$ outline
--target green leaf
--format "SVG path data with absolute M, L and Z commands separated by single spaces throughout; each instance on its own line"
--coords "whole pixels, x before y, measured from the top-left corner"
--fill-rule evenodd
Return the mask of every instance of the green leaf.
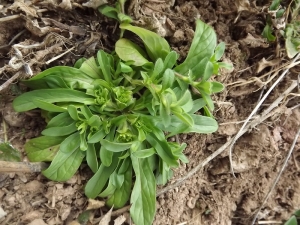
M 214 60 L 215 61 L 219 61 L 223 55 L 225 51 L 225 44 L 226 43 L 223 42 L 219 43 L 215 49 L 214 58 L 213 56 Z
M 67 153 L 60 151 L 58 151 L 58 152 L 54 158 L 49 168 L 48 168 L 42 172 L 44 176 L 45 176 L 49 179 L 57 181 L 66 181 L 72 177 L 78 169 L 85 155 L 78 147 L 77 149 L 71 152 L 67 152 Z
M 294 216 L 290 217 L 290 218 L 286 223 L 285 221 L 284 225 L 298 225 L 297 218 L 293 215 Z
M 172 87 L 173 84 L 175 80 L 175 76 L 174 71 L 170 69 L 166 69 L 163 75 L 162 82 L 162 87 L 164 91 L 166 89 Z
M 41 100 L 35 99 L 34 98 L 33 102 L 36 106 L 37 107 L 41 109 L 45 110 L 49 112 L 65 112 L 66 110 L 66 109 L 55 105 Z
M 60 144 L 66 137 L 53 137 L 41 136 L 41 137 L 30 139 L 24 146 L 25 150 L 30 161 L 34 162 L 47 161 L 52 161 L 58 150 L 59 150 Z
M 67 86 L 74 88 L 78 88 L 83 89 L 92 88 L 91 82 L 92 83 L 93 82 L 93 78 L 84 73 L 79 69 L 71 67 L 65 66 L 57 66 L 46 70 L 42 72 L 30 79 L 25 81 L 22 81 L 25 85 L 33 89 L 37 89 L 60 88 L 64 88 Z
M 68 112 L 62 112 L 64 113 L 60 113 L 52 118 L 48 123 L 46 128 L 55 127 L 60 127 L 69 125 L 73 123 L 75 121 L 69 116 Z
M 174 51 L 173 51 L 169 52 L 169 53 L 164 60 L 164 69 L 172 69 L 176 63 L 178 58 L 178 54 Z
M 262 36 L 268 40 L 270 42 L 272 42 L 276 40 L 276 38 L 272 33 L 272 27 L 267 23 L 263 30 L 262 35 Z
M 139 159 L 131 155 L 132 162 L 132 166 L 134 170 L 136 177 L 135 183 L 132 192 L 130 202 L 132 204 L 130 210 L 130 214 L 132 218 L 134 223 L 140 225 L 151 225 L 154 219 L 156 208 L 156 184 L 154 175 L 150 167 L 149 163 L 147 159 Z
M 205 59 L 209 60 L 214 53 L 214 52 L 216 45 L 216 36 L 215 32 L 212 27 L 206 24 L 200 20 L 197 20 L 196 25 L 197 23 L 196 28 L 195 34 L 189 51 L 187 57 L 183 63 L 176 67 L 175 66 L 175 71 L 176 71 L 181 74 L 186 75 L 187 75 L 189 70 L 191 70 L 193 74 L 204 74 L 204 70 L 205 68 L 201 62 L 201 60 Z
M 193 114 L 195 113 L 205 106 L 206 104 L 205 100 L 202 98 L 198 99 L 197 99 L 193 101 L 193 108 L 187 113 Z
M 14 109 L 18 112 L 22 112 L 37 108 L 38 107 L 34 104 L 34 100 L 39 100 L 50 103 L 61 102 L 77 102 L 85 104 L 94 104 L 94 99 L 90 96 L 82 92 L 74 90 L 60 89 L 39 89 L 41 90 L 36 90 L 24 93 L 16 98 L 14 99 L 13 104 Z
M 133 143 L 134 142 L 124 143 L 119 143 L 114 141 L 110 141 L 105 139 L 101 139 L 103 140 L 100 140 L 101 145 L 105 147 L 108 150 L 114 152 L 121 152 L 126 150 L 130 148 Z
M 84 61 L 79 69 L 89 76 L 95 79 L 100 78 L 102 78 L 102 75 L 98 66 L 94 57 L 92 57 Z
M 12 144 L 6 143 L 0 143 L 0 160 L 7 161 L 11 161 L 20 162 L 21 160 L 21 156 L 20 152 L 11 145 Z
M 208 61 L 205 68 L 204 73 L 202 76 L 202 80 L 205 81 L 207 81 L 213 74 L 214 66 L 212 62 Z
M 119 57 L 124 61 L 131 61 L 135 62 L 132 64 L 136 66 L 141 66 L 149 62 L 146 58 L 146 53 L 136 44 L 127 39 L 123 38 L 122 38 L 118 40 L 115 45 L 115 50 Z
M 102 129 L 98 131 L 88 139 L 88 143 L 96 143 L 101 141 L 106 135 L 105 131 L 103 130 L 105 129 Z
M 102 50 L 100 50 L 99 52 L 98 50 L 97 57 L 98 61 L 100 65 L 100 67 L 102 71 L 104 78 L 105 81 L 110 82 L 112 81 L 111 74 L 110 63 L 108 54 L 106 53 Z
M 144 149 L 133 152 L 132 155 L 138 158 L 147 158 L 155 154 L 156 154 L 156 152 L 154 148 L 147 148 L 149 149 Z
M 160 140 L 153 134 L 149 133 L 147 136 L 147 140 L 152 147 L 154 147 L 157 153 L 169 166 L 173 167 L 177 167 L 178 165 L 177 159 L 174 156 L 171 149 L 168 144 L 166 140 Z
M 212 86 L 211 89 L 212 93 L 216 93 L 220 92 L 224 90 L 224 85 L 222 83 L 218 82 L 211 82 Z
M 272 0 L 272 2 L 269 8 L 270 10 L 275 11 L 277 10 L 280 5 L 281 0 Z
M 116 8 L 106 5 L 101 5 L 98 9 L 99 12 L 104 15 L 110 18 L 112 18 L 118 20 L 119 20 L 118 17 L 118 10 Z
M 106 203 L 107 205 L 111 207 L 113 206 L 118 209 L 119 208 L 123 207 L 129 199 L 130 197 L 132 185 L 132 169 L 131 164 L 126 172 L 125 171 L 124 177 L 124 181 L 121 186 L 122 187 L 116 188 L 116 189 L 112 196 L 110 196 Z M 120 176 L 119 174 L 118 176 Z
M 98 170 L 94 175 L 87 183 L 85 187 L 85 193 L 88 198 L 96 198 L 103 189 L 105 186 L 111 174 L 113 173 L 117 166 L 118 162 L 118 158 L 120 154 L 116 153 L 118 154 L 114 154 L 112 162 L 110 166 L 109 167 L 105 167 L 102 163 L 100 166 Z
M 97 156 L 94 144 L 88 144 L 88 147 L 86 153 L 86 160 L 88 165 L 93 172 L 94 173 L 96 173 L 98 169 L 98 163 Z
M 78 147 L 79 149 L 80 143 L 80 136 L 79 132 L 77 132 L 69 136 L 61 143 L 60 148 L 60 152 L 67 153 L 74 152 Z
M 198 115 L 191 115 L 191 116 L 193 119 L 194 123 L 193 127 L 192 127 L 185 131 L 185 133 L 192 132 L 199 133 L 203 133 L 208 134 L 206 133 L 211 133 L 215 132 L 218 128 L 218 124 L 216 120 L 212 118 L 204 116 Z
M 100 151 L 100 157 L 101 161 L 103 164 L 103 165 L 107 166 L 107 167 L 111 165 L 114 152 L 107 150 L 102 144 Z
M 145 46 L 147 52 L 150 58 L 154 61 L 155 61 L 159 58 L 163 58 L 163 61 L 170 51 L 170 47 L 167 41 L 163 38 L 153 32 L 140 27 L 132 26 L 133 25 L 123 23 L 120 26 L 121 29 L 129 30 L 139 36 L 142 40 Z
M 76 131 L 77 130 L 76 123 L 75 121 L 70 124 L 66 126 L 57 127 L 53 127 L 47 128 L 46 129 L 42 131 L 42 135 L 49 136 L 57 137 L 58 136 L 64 136 L 72 133 Z
M 154 65 L 154 67 L 152 71 L 151 78 L 153 81 L 161 74 L 164 69 L 164 64 L 162 59 L 160 58 L 158 59 L 157 59 Z

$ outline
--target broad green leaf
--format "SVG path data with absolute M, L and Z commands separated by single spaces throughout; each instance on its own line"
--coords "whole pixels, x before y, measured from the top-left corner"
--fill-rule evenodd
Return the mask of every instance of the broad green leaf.
M 155 136 L 154 135 L 149 133 L 147 136 L 147 140 L 152 147 L 154 147 L 158 155 L 171 167 L 177 167 L 178 165 L 177 159 L 174 156 L 166 140 L 160 140 Z
M 100 78 L 102 78 L 102 75 L 98 66 L 94 57 L 91 57 L 83 62 L 80 68 L 81 72 L 82 71 L 89 76 L 95 79 Z
M 57 127 L 53 127 L 47 128 L 42 131 L 42 135 L 49 136 L 57 137 L 58 136 L 64 136 L 72 133 L 76 131 L 77 131 L 76 123 L 75 121 L 70 124 L 66 126 Z
M 39 100 L 50 103 L 61 102 L 77 102 L 85 104 L 94 104 L 94 99 L 90 96 L 82 92 L 74 90 L 60 89 L 39 89 L 41 90 L 36 90 L 28 92 L 25 93 L 21 95 L 14 99 L 13 104 L 14 109 L 18 112 L 22 112 L 37 108 L 38 107 L 34 104 L 34 100 Z
M 66 109 L 55 105 L 47 102 L 41 101 L 43 100 L 34 99 L 33 102 L 35 105 L 37 107 L 41 109 L 45 110 L 49 112 L 65 112 L 66 110 Z
M 116 153 L 117 154 L 114 154 L 112 162 L 110 166 L 109 167 L 105 167 L 102 163 L 100 166 L 98 170 L 94 175 L 87 183 L 85 187 L 85 193 L 88 198 L 96 198 L 103 189 L 105 186 L 111 174 L 113 173 L 117 166 L 119 158 L 118 160 L 118 158 L 120 154 Z
M 76 68 L 65 66 L 57 66 L 46 70 L 42 72 L 30 79 L 25 81 L 22 81 L 25 85 L 33 89 L 46 89 L 50 88 L 49 84 L 48 82 L 52 83 L 51 88 L 65 88 L 65 84 L 63 87 L 59 81 L 55 87 L 55 79 L 57 80 L 62 79 L 66 85 L 67 84 L 69 87 L 76 88 L 92 88 L 91 82 L 92 83 L 93 82 L 93 78 L 84 73 L 80 70 Z
M 131 164 L 126 172 L 125 171 L 124 177 L 124 181 L 121 186 L 122 187 L 116 188 L 116 189 L 112 196 L 109 197 L 106 203 L 107 205 L 111 207 L 113 206 L 118 209 L 119 208 L 123 207 L 129 199 L 130 197 L 132 185 L 132 169 Z M 119 174 L 118 176 L 120 176 Z
M 81 120 L 81 119 L 78 112 L 77 108 L 73 105 L 69 105 L 67 108 L 68 113 L 71 118 L 75 121 Z
M 105 139 L 101 139 L 103 140 L 100 140 L 101 145 L 105 147 L 108 150 L 114 152 L 121 152 L 130 148 L 132 144 L 132 142 L 126 143 L 120 143 L 112 141 L 109 141 Z
M 123 38 L 121 38 L 116 42 L 115 49 L 116 52 L 121 59 L 126 62 L 127 61 L 134 61 L 133 65 L 137 66 L 141 66 L 149 62 L 146 58 L 146 53 L 136 44 L 127 39 Z
M 98 127 L 100 127 L 102 123 L 100 117 L 97 115 L 92 115 L 88 120 L 88 122 L 89 126 L 94 127 L 100 128 Z
M 79 149 L 80 143 L 80 136 L 79 132 L 77 132 L 67 137 L 60 145 L 60 152 L 67 153 L 74 152 L 78 147 Z
M 187 113 L 183 111 L 182 112 L 178 111 L 172 111 L 173 114 L 177 117 L 184 123 L 190 127 L 194 125 L 194 122 L 192 117 Z
M 41 136 L 41 137 L 30 139 L 24 146 L 25 150 L 30 161 L 34 162 L 47 161 L 52 161 L 54 157 L 59 149 L 61 142 L 67 137 L 53 137 Z
M 130 210 L 130 214 L 132 218 L 134 223 L 140 225 L 151 225 L 154 219 L 156 208 L 156 184 L 154 175 L 150 167 L 149 163 L 147 159 L 139 159 L 131 155 L 132 162 L 132 166 L 134 170 L 136 178 L 132 192 L 130 202 L 132 204 Z
M 96 173 L 98 169 L 98 163 L 97 156 L 94 144 L 88 144 L 88 147 L 86 153 L 86 160 L 88 165 L 93 172 L 94 173 Z
M 138 158 L 147 158 L 155 154 L 156 154 L 156 152 L 154 148 L 147 148 L 149 149 L 144 149 L 133 152 L 132 155 Z
M 195 113 L 205 106 L 206 104 L 205 100 L 202 98 L 198 99 L 197 99 L 193 101 L 193 108 L 187 113 L 193 114 Z
M 11 161 L 20 162 L 21 160 L 21 156 L 20 152 L 11 145 L 12 144 L 6 143 L 0 143 L 0 160 L 5 161 Z
M 56 181 L 66 181 L 72 177 L 78 169 L 81 164 L 85 154 L 78 148 L 72 152 L 67 152 L 67 153 L 60 151 L 58 151 L 58 152 L 54 158 L 49 168 L 48 168 L 42 172 L 44 176 L 45 176 L 49 179 Z
M 106 54 L 103 50 L 99 50 L 101 51 L 98 51 L 97 55 L 97 59 L 100 65 L 100 67 L 102 71 L 104 78 L 105 81 L 110 82 L 111 82 L 112 78 L 111 77 L 111 71 L 109 57 L 107 53 Z
M 216 45 L 216 36 L 215 32 L 212 27 L 206 24 L 200 20 L 197 20 L 196 25 L 196 29 L 192 43 L 189 51 L 187 57 L 183 63 L 176 67 L 175 66 L 175 71 L 183 75 L 187 75 L 188 71 L 191 70 L 193 74 L 204 74 L 204 72 L 205 66 L 203 69 L 203 64 L 199 63 L 202 60 L 206 58 L 210 59 L 214 52 Z
M 170 47 L 168 43 L 165 39 L 161 37 L 157 34 L 144 28 L 133 26 L 132 25 L 123 23 L 120 26 L 121 29 L 129 30 L 139 36 L 142 40 L 149 56 L 153 61 L 155 61 L 159 58 L 163 58 L 163 61 L 170 51 Z

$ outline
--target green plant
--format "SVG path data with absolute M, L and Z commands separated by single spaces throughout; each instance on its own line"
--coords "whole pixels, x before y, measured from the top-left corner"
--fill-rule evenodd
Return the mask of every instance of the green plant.
M 293 58 L 299 51 L 300 47 L 300 25 L 299 16 L 300 2 L 299 0 L 295 0 L 289 10 L 284 9 L 281 5 L 281 0 L 273 0 L 270 6 L 268 11 L 269 13 L 266 18 L 266 25 L 262 33 L 263 37 L 264 37 L 270 42 L 276 41 L 276 36 L 273 35 L 273 29 L 276 28 L 285 39 L 285 47 L 287 54 L 289 58 Z M 287 23 L 284 19 L 289 17 L 284 15 L 288 13 L 286 12 L 290 12 L 290 21 Z
M 223 84 L 209 80 L 213 74 L 218 74 L 219 68 L 229 66 L 219 61 L 225 49 L 224 42 L 217 46 L 216 35 L 213 29 L 198 19 L 195 35 L 187 57 L 183 63 L 177 65 L 178 54 L 171 50 L 167 41 L 151 31 L 125 23 L 120 24 L 120 28 L 134 33 L 143 41 L 144 49 L 126 38 L 120 38 L 115 45 L 115 51 L 110 54 L 100 50 L 95 58 L 81 59 L 76 62 L 74 67 L 59 66 L 48 69 L 27 81 L 23 81 L 27 86 L 35 90 L 23 94 L 15 99 L 13 103 L 15 110 L 19 112 L 40 108 L 47 122 L 47 126 L 40 137 L 32 139 L 24 146 L 30 161 L 51 161 L 51 165 L 43 173 L 47 178 L 57 181 L 66 181 L 72 177 L 84 160 L 95 174 L 85 185 L 85 194 L 90 198 L 100 197 L 107 198 L 106 205 L 121 208 L 130 200 L 131 207 L 130 212 L 135 224 L 151 224 L 155 215 L 156 185 L 165 185 L 172 175 L 172 169 L 179 166 L 179 160 L 185 163 L 189 162 L 183 152 L 187 145 L 168 141 L 169 137 L 182 133 L 210 133 L 217 130 L 218 125 L 211 113 L 214 107 L 210 96 L 223 90 Z M 201 108 L 206 116 L 197 113 Z

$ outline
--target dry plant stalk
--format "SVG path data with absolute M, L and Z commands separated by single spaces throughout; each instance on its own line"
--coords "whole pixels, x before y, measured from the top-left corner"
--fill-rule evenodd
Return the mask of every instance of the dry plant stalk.
M 36 172 L 40 172 L 45 169 L 47 168 L 47 164 L 42 162 L 33 162 L 35 163 L 27 162 L 16 162 L 0 161 L 0 173 L 7 172 L 22 172 L 29 173 Z

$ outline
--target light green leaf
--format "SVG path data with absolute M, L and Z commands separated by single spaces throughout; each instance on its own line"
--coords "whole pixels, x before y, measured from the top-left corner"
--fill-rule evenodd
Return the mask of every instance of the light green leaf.
M 214 60 L 215 61 L 219 61 L 223 55 L 225 51 L 225 44 L 226 43 L 223 42 L 219 43 L 215 49 L 214 58 L 213 56 Z
M 111 77 L 111 71 L 109 57 L 107 53 L 106 54 L 103 50 L 99 50 L 97 54 L 97 59 L 100 65 L 100 67 L 102 71 L 104 78 L 105 81 L 110 82 L 111 82 L 112 78 Z
M 123 23 L 120 26 L 121 29 L 129 30 L 139 36 L 142 40 L 149 56 L 153 61 L 155 61 L 159 58 L 163 58 L 163 61 L 170 51 L 170 47 L 168 43 L 165 39 L 161 37 L 157 34 L 144 28 L 133 26 L 132 25 Z
M 59 150 L 60 144 L 66 137 L 54 137 L 40 136 L 42 137 L 34 138 L 32 139 L 27 142 L 26 143 L 24 147 L 28 157 L 30 161 L 34 162 L 47 161 L 52 161 L 58 150 Z
M 132 162 L 132 166 L 134 170 L 136 178 L 134 186 L 132 192 L 130 202 L 132 204 L 130 210 L 130 214 L 132 218 L 134 223 L 140 225 L 151 225 L 154 219 L 156 208 L 156 184 L 154 175 L 150 167 L 149 163 L 147 159 L 139 159 L 131 155 Z
M 189 71 L 190 70 L 191 70 L 193 74 L 204 74 L 205 67 L 203 67 L 203 63 L 199 63 L 202 61 L 200 60 L 208 59 L 204 61 L 208 61 L 214 53 L 214 52 L 216 45 L 216 36 L 215 32 L 212 27 L 206 24 L 200 20 L 197 20 L 196 24 L 196 29 L 194 37 L 189 51 L 187 57 L 183 63 L 176 67 L 175 66 L 175 71 L 183 75 L 187 75 Z
M 71 152 L 67 152 L 67 153 L 60 151 L 58 151 L 58 152 L 54 158 L 49 168 L 48 168 L 42 172 L 44 176 L 45 176 L 49 179 L 56 181 L 66 181 L 70 179 L 75 173 L 78 169 L 85 155 L 78 147 L 77 149 Z
M 94 104 L 94 99 L 90 96 L 82 92 L 74 90 L 62 89 L 39 89 L 41 90 L 36 90 L 24 93 L 16 98 L 14 99 L 13 104 L 14 109 L 18 112 L 22 112 L 37 108 L 38 107 L 34 104 L 34 100 L 39 100 L 50 103 L 61 102 L 77 102 L 85 104 Z
M 83 62 L 80 68 L 81 72 L 82 71 L 89 76 L 95 79 L 100 78 L 102 78 L 102 75 L 98 66 L 94 57 L 91 57 Z
M 215 132 L 218 128 L 218 124 L 216 120 L 212 118 L 204 116 L 198 115 L 191 115 L 191 116 L 193 119 L 194 123 L 193 127 L 192 127 L 185 131 L 185 133 L 191 132 L 200 133 L 211 133 Z
M 283 224 L 285 225 L 298 225 L 297 219 L 296 216 L 292 215 L 294 216 L 290 217 L 290 219 Z
M 118 20 L 118 10 L 116 8 L 109 6 L 105 4 L 106 5 L 101 5 L 98 9 L 99 12 L 108 17 L 111 18 Z
M 166 69 L 163 75 L 162 80 L 162 87 L 164 90 L 168 88 L 172 87 L 173 84 L 175 80 L 175 76 L 174 71 L 170 69 Z
M 127 61 L 134 61 L 133 65 L 137 66 L 141 66 L 149 62 L 145 57 L 146 55 L 144 51 L 136 44 L 127 39 L 123 38 L 121 38 L 116 42 L 115 49 L 116 52 L 121 59 L 126 62 Z
M 174 51 L 171 51 L 166 57 L 164 60 L 164 69 L 172 69 L 176 63 L 178 58 L 178 54 Z
M 212 86 L 211 89 L 212 93 L 216 93 L 220 92 L 224 90 L 224 85 L 222 83 L 218 82 L 211 82 Z

